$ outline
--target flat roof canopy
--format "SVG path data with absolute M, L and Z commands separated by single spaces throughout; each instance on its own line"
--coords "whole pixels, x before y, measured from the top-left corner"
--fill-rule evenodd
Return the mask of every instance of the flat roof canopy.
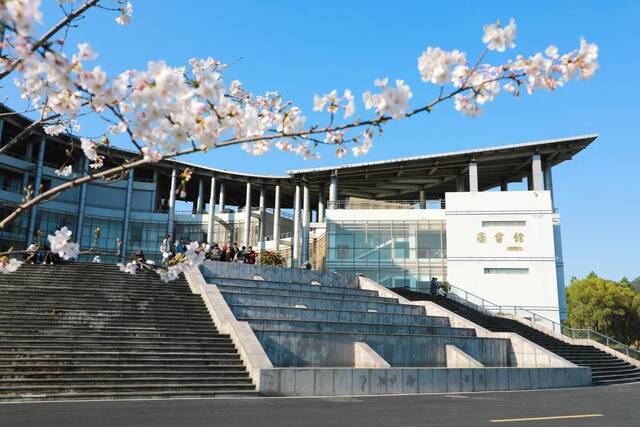
M 531 173 L 532 156 L 539 154 L 546 166 L 554 166 L 571 158 L 586 147 L 597 138 L 598 134 L 592 134 L 566 138 L 531 142 L 519 144 L 411 157 L 322 168 L 294 170 L 287 172 L 293 178 L 308 182 L 312 192 L 317 192 L 321 185 L 326 185 L 334 173 L 338 176 L 338 185 L 340 198 L 351 196 L 371 199 L 384 200 L 419 199 L 419 191 L 424 191 L 431 198 L 442 198 L 446 192 L 454 192 L 457 188 L 456 181 L 458 176 L 464 176 L 468 183 L 468 168 L 470 162 L 475 161 L 478 166 L 478 183 L 480 191 L 488 190 L 510 182 L 520 182 Z
M 295 186 L 306 182 L 310 188 L 312 203 L 316 202 L 321 188 L 326 192 L 332 175 L 336 174 L 339 179 L 338 190 L 340 198 L 355 197 L 379 200 L 417 200 L 421 190 L 431 199 L 444 198 L 444 193 L 457 191 L 457 177 L 462 176 L 468 184 L 468 168 L 471 161 L 478 162 L 478 189 L 483 191 L 511 182 L 521 182 L 531 171 L 532 155 L 539 154 L 545 166 L 553 166 L 570 159 L 596 139 L 597 134 L 579 136 L 478 149 L 325 167 L 295 170 L 279 175 L 252 174 L 193 164 L 180 159 L 171 159 L 143 166 L 135 174 L 151 177 L 153 169 L 159 173 L 161 182 L 167 187 L 172 168 L 183 169 L 187 167 L 192 169 L 194 178 L 187 187 L 187 197 L 183 200 L 196 200 L 198 193 L 198 182 L 200 178 L 205 179 L 205 194 L 208 195 L 209 179 L 213 176 L 226 185 L 227 204 L 244 205 L 246 182 L 253 183 L 252 205 L 257 205 L 259 201 L 258 188 L 264 188 L 267 208 L 273 206 L 274 189 L 276 184 L 282 185 L 280 195 L 283 208 L 293 206 Z M 4 125 L 5 140 L 32 123 L 31 119 L 19 114 L 3 115 L 3 122 L 16 126 L 15 130 Z M 115 160 L 123 161 L 138 157 L 139 153 L 116 147 L 99 148 L 100 152 Z M 80 146 L 79 139 L 69 135 L 45 136 L 50 140 L 68 145 Z M 41 128 L 33 129 L 32 141 L 45 135 Z M 11 113 L 9 108 L 0 103 L 0 112 Z M 47 148 L 47 156 L 55 148 L 53 144 Z M 59 151 L 64 154 L 64 145 Z

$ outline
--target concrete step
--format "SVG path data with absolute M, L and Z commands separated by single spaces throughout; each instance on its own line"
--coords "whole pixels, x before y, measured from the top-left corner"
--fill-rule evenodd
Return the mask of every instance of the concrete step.
M 300 283 L 296 283 L 272 281 L 268 281 L 245 279 L 235 279 L 231 278 L 223 279 L 217 278 L 215 279 L 207 280 L 207 283 L 213 283 L 219 286 L 239 286 L 251 288 L 260 288 L 283 289 L 298 291 L 307 291 L 320 292 L 324 294 L 345 294 L 376 297 L 379 296 L 377 292 L 358 288 L 351 288 L 322 285 L 315 285 Z
M 209 372 L 211 370 L 241 370 L 246 372 L 241 360 L 237 359 L 209 360 L 198 359 L 186 365 L 180 360 L 139 361 L 131 362 L 109 360 L 100 362 L 90 359 L 86 361 L 74 359 L 68 359 L 64 361 L 55 361 L 47 358 L 47 361 L 24 361 L 8 363 L 0 362 L 0 373 L 7 374 L 33 373 L 55 371 L 61 371 L 72 373 L 80 373 L 88 371 L 102 372 L 113 371 L 130 371 L 143 372 L 170 371 L 174 372 L 191 371 Z
M 254 331 L 269 330 L 290 331 L 340 332 L 365 333 L 391 334 L 430 335 L 465 336 L 476 336 L 475 329 L 446 327 L 420 326 L 408 324 L 368 323 L 344 322 L 335 322 L 323 321 L 258 319 L 250 318 L 238 318 L 238 320 L 248 321 Z
M 235 352 L 236 348 L 231 342 L 209 344 L 200 342 L 183 342 L 161 341 L 152 342 L 130 341 L 104 341 L 106 342 L 78 340 L 74 343 L 73 341 L 57 341 L 49 340 L 47 341 L 22 341 L 18 342 L 14 341 L 0 342 L 0 353 L 5 352 L 10 352 L 17 353 L 39 351 L 66 351 L 71 345 L 74 351 L 90 351 L 94 350 L 99 351 L 107 350 L 114 351 L 135 351 L 139 352 L 156 350 L 174 351 L 172 352 L 189 351 Z
M 83 387 L 115 385 L 117 386 L 146 385 L 175 385 L 188 384 L 207 385 L 212 384 L 221 385 L 225 384 L 229 385 L 247 384 L 251 384 L 251 378 L 244 376 L 231 376 L 201 375 L 198 377 L 164 377 L 160 376 L 154 377 L 132 377 L 98 378 L 33 378 L 21 379 L 17 378 L 7 379 L 0 379 L 0 390 L 4 390 L 16 387 L 75 387 L 79 386 Z
M 379 312 L 402 314 L 406 314 L 421 315 L 425 314 L 423 307 L 381 302 L 366 302 L 355 300 L 312 297 L 277 296 L 255 292 L 251 294 L 243 293 L 239 293 L 222 289 L 222 293 L 226 301 L 230 304 L 256 305 L 280 307 L 294 307 L 297 305 L 303 305 L 309 308 L 318 309 L 335 309 L 357 311 L 375 310 Z
M 209 397 L 223 395 L 254 396 L 255 388 L 229 335 L 219 334 L 200 295 L 192 294 L 184 278 L 169 284 L 161 282 L 157 274 L 144 272 L 132 276 L 118 271 L 116 266 L 75 263 L 61 266 L 22 266 L 17 273 L 2 277 L 0 290 L 0 400 L 29 400 Z
M 509 353 L 510 343 L 508 339 L 502 339 L 478 337 L 412 334 L 384 334 L 344 332 L 314 332 L 310 331 L 298 332 L 264 330 L 254 332 L 274 366 L 293 366 L 297 367 L 318 366 L 353 366 L 354 342 L 365 342 L 393 367 L 446 366 L 446 355 L 445 346 L 449 344 L 454 345 L 487 366 L 509 366 Z
M 619 359 L 611 361 L 607 361 L 593 362 L 595 361 L 587 362 L 580 362 L 576 361 L 572 362 L 578 365 L 583 366 L 588 366 L 594 368 L 611 368 L 623 366 L 629 366 L 628 363 Z
M 143 324 L 153 323 L 188 324 L 213 324 L 208 314 L 209 313 L 204 311 L 197 316 L 188 316 L 180 315 L 176 313 L 164 315 L 152 313 L 138 312 L 139 313 L 129 312 L 108 311 L 100 312 L 91 312 L 80 310 L 76 311 L 70 310 L 68 311 L 62 310 L 54 312 L 38 311 L 33 311 L 29 309 L 20 312 L 14 311 L 4 311 L 0 310 L 0 324 L 25 323 L 30 320 L 35 322 L 52 321 L 92 321 L 98 323 L 103 322 L 124 323 L 128 322 L 132 324 L 139 322 Z
M 75 379 L 82 380 L 93 380 L 98 381 L 107 379 L 158 378 L 209 378 L 220 377 L 249 378 L 248 374 L 243 367 L 231 367 L 223 369 L 191 370 L 178 371 L 174 370 L 160 370 L 150 371 L 128 370 L 113 371 L 105 370 L 91 370 L 79 371 L 59 370 L 37 371 L 4 373 L 0 370 L 0 380 L 10 380 L 14 379 L 25 380 L 55 380 L 70 381 Z
M 67 331 L 62 330 L 56 333 L 49 331 L 42 333 L 28 333 L 30 334 L 0 332 L 0 343 L 5 342 L 24 342 L 31 341 L 35 342 L 52 341 L 57 341 L 74 342 L 81 340 L 86 342 L 97 341 L 117 341 L 128 342 L 132 341 L 149 342 L 163 341 L 180 342 L 222 343 L 231 342 L 229 336 L 224 335 L 220 335 L 216 333 L 210 334 L 165 333 L 157 332 L 152 333 L 128 332 L 122 332 L 114 335 L 104 331 L 83 331 L 79 333 L 72 334 Z
M 625 364 L 627 365 L 616 367 L 610 367 L 606 368 L 600 367 L 591 367 L 593 374 L 598 374 L 603 373 L 610 374 L 619 373 L 623 373 L 631 371 L 637 371 L 639 368 L 629 364 Z
M 230 336 L 225 334 L 220 334 L 213 324 L 198 327 L 192 326 L 188 328 L 173 327 L 168 325 L 116 326 L 98 327 L 67 325 L 56 327 L 52 327 L 48 324 L 41 326 L 17 325 L 7 325 L 0 330 L 0 337 L 23 336 L 98 336 L 105 335 L 132 336 L 198 337 L 209 338 L 227 338 Z
M 389 298 L 385 298 L 377 296 L 363 296 L 358 294 L 344 293 L 326 293 L 314 290 L 313 291 L 272 288 L 268 286 L 248 287 L 250 286 L 236 286 L 226 285 L 219 287 L 220 291 L 224 293 L 231 292 L 235 293 L 254 294 L 259 293 L 263 295 L 302 297 L 328 298 L 340 300 L 348 300 L 368 302 L 398 303 L 398 299 Z
M 461 304 L 445 298 L 431 296 L 402 289 L 397 291 L 401 295 L 411 300 L 427 300 L 432 301 L 494 332 L 514 332 L 580 366 L 591 367 L 594 375 L 594 384 L 599 385 L 615 384 L 636 381 L 636 379 L 632 378 L 596 379 L 604 375 L 617 375 L 623 369 L 629 369 L 631 365 L 607 353 L 590 346 L 569 344 L 528 326 L 515 320 L 494 316 L 489 316 L 464 306 Z
M 202 307 L 203 301 L 199 298 L 192 300 L 175 299 L 167 300 L 160 300 L 152 298 L 129 299 L 120 295 L 110 295 L 106 297 L 94 298 L 78 298 L 77 296 L 73 298 L 62 298 L 58 295 L 44 298 L 38 296 L 28 297 L 13 294 L 6 296 L 2 296 L 3 307 L 8 307 L 22 304 L 24 306 L 24 301 L 29 301 L 29 305 L 46 306 L 70 306 L 77 307 L 78 305 L 87 306 L 95 305 L 99 302 L 103 306 L 141 307 L 150 306 L 157 308 L 168 309 L 174 308 L 198 310 Z
M 228 304 L 236 317 L 249 318 L 257 318 L 291 320 L 341 321 L 348 322 L 373 323 L 394 323 L 413 324 L 419 326 L 437 326 L 446 327 L 450 326 L 449 317 L 420 315 L 388 313 L 353 310 L 320 309 L 285 307 L 281 307 L 247 304 Z
M 593 374 L 593 379 L 596 381 L 608 380 L 625 379 L 636 379 L 640 380 L 640 370 L 630 370 L 627 372 L 605 373 L 601 373 Z
M 154 391 L 180 391 L 178 390 L 193 391 L 197 390 L 204 391 L 231 390 L 256 390 L 253 384 L 244 382 L 225 384 L 214 383 L 210 384 L 203 384 L 196 382 L 189 382 L 187 383 L 168 383 L 138 384 L 134 383 L 124 384 L 76 384 L 24 385 L 11 387 L 11 394 L 36 393 L 55 393 L 57 394 L 75 392 L 97 392 L 101 391 L 118 392 L 133 392 Z
M 189 359 L 187 358 L 198 359 L 204 358 L 219 359 L 235 359 L 240 357 L 235 351 L 222 351 L 188 350 L 170 351 L 172 350 L 160 351 L 155 349 L 135 351 L 117 350 L 108 351 L 104 350 L 86 350 L 76 347 L 54 350 L 33 350 L 16 352 L 14 351 L 0 350 L 0 361 L 21 360 L 39 358 L 43 360 L 49 360 L 58 358 L 75 359 L 122 359 L 126 358 L 137 359 L 153 359 L 166 360 L 180 358 Z
M 153 289 L 145 290 L 129 286 L 115 289 L 96 288 L 92 288 L 84 286 L 60 286 L 44 285 L 40 286 L 32 285 L 18 285 L 12 286 L 4 283 L 0 290 L 1 297 L 10 296 L 28 297 L 38 298 L 53 297 L 63 300 L 77 298 L 77 299 L 94 298 L 112 298 L 117 297 L 123 299 L 154 299 L 160 301 L 195 301 L 199 300 L 200 296 L 192 293 L 187 287 L 183 292 L 166 291 Z
M 30 305 L 21 309 L 18 307 L 0 307 L 0 319 L 4 316 L 9 316 L 31 314 L 60 317 L 70 316 L 101 317 L 110 317 L 143 316 L 149 318 L 157 318 L 170 319 L 174 318 L 183 319 L 186 317 L 199 320 L 210 319 L 208 311 L 204 310 L 204 306 L 199 310 L 182 310 L 179 306 L 172 309 L 162 310 L 151 306 L 144 308 L 120 308 L 107 306 L 103 307 L 62 306 L 58 307 L 43 307 L 35 305 Z
M 15 400 L 23 402 L 82 400 L 129 400 L 152 399 L 172 399 L 230 397 L 238 398 L 257 397 L 259 396 L 258 392 L 253 390 L 233 390 L 229 389 L 215 390 L 179 390 L 161 391 L 147 390 L 136 392 L 108 391 L 95 392 L 77 391 L 69 392 L 48 394 L 40 392 L 36 394 L 32 393 L 20 393 L 0 394 L 0 400 Z
M 51 386 L 58 387 L 73 387 L 80 386 L 85 387 L 95 385 L 152 385 L 156 384 L 163 385 L 178 385 L 186 383 L 191 384 L 204 384 L 208 385 L 214 383 L 219 385 L 228 384 L 234 385 L 239 384 L 251 384 L 251 379 L 245 376 L 223 376 L 201 375 L 197 377 L 190 376 L 186 377 L 165 377 L 161 376 L 153 377 L 106 377 L 84 378 L 56 378 L 0 379 L 0 389 L 7 387 L 13 388 L 38 386 L 39 387 Z

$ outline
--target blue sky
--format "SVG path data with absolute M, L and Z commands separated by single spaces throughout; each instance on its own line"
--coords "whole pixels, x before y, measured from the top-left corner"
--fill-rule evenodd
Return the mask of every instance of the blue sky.
M 581 276 L 592 270 L 611 278 L 640 276 L 639 248 L 640 178 L 638 138 L 640 131 L 640 86 L 636 81 L 640 63 L 639 1 L 555 1 L 521 2 L 331 1 L 313 2 L 287 1 L 153 1 L 135 1 L 133 23 L 125 29 L 113 24 L 114 15 L 101 11 L 94 12 L 71 37 L 69 42 L 89 41 L 100 56 L 98 61 L 111 75 L 129 68 L 143 68 L 149 60 L 163 59 L 173 65 L 185 64 L 189 58 L 211 56 L 228 63 L 237 62 L 230 68 L 227 79 L 238 78 L 254 93 L 277 90 L 305 110 L 311 111 L 313 94 L 349 88 L 358 94 L 372 86 L 373 79 L 386 76 L 405 79 L 414 91 L 413 106 L 434 96 L 433 89 L 420 82 L 416 66 L 417 57 L 428 46 L 466 50 L 471 58 L 481 51 L 482 24 L 515 16 L 518 26 L 517 46 L 513 53 L 532 54 L 553 43 L 563 52 L 577 47 L 580 35 L 600 45 L 601 69 L 592 80 L 573 83 L 554 93 L 541 93 L 515 100 L 505 96 L 488 107 L 482 117 L 474 119 L 463 117 L 448 103 L 431 114 L 389 125 L 364 161 L 594 133 L 601 135 L 592 146 L 553 171 L 556 201 L 561 213 L 567 281 L 572 275 Z M 233 147 L 190 158 L 193 162 L 248 172 L 279 173 L 289 169 L 352 162 L 353 156 L 338 160 L 326 149 L 322 160 L 307 161 L 290 154 L 273 152 L 258 158 Z M 509 56 L 496 54 L 487 59 L 497 63 Z M 47 8 L 52 8 L 53 0 L 47 0 Z

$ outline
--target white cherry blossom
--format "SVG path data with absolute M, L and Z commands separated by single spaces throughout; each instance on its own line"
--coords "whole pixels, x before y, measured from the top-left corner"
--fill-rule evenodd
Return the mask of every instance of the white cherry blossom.
M 130 274 L 135 275 L 137 270 L 137 263 L 132 261 L 133 262 L 125 263 L 127 264 L 119 263 L 115 264 L 118 266 L 120 271 L 123 272 Z
M 65 260 L 78 257 L 80 249 L 78 243 L 74 243 L 70 241 L 72 232 L 65 226 L 55 232 L 54 235 L 49 235 L 48 240 L 50 244 L 51 251 L 58 254 L 59 256 Z
M 81 148 L 83 151 L 85 155 L 89 160 L 93 161 L 97 160 L 98 156 L 96 149 L 97 144 L 93 141 L 87 138 L 81 138 Z
M 483 28 L 484 33 L 482 40 L 487 46 L 488 50 L 494 50 L 499 52 L 503 52 L 508 48 L 512 49 L 515 48 L 516 26 L 515 19 L 511 18 L 510 22 L 505 28 L 501 27 L 499 22 L 492 24 L 485 25 Z
M 15 272 L 23 263 L 23 261 L 18 260 L 14 258 L 9 259 L 8 257 L 0 257 L 0 274 L 9 274 Z
M 65 177 L 69 177 L 72 173 L 72 165 L 67 165 L 55 170 L 54 173 L 59 176 Z
M 368 92 L 363 93 L 363 99 L 366 109 L 375 109 L 378 116 L 388 115 L 396 119 L 403 118 L 409 107 L 408 102 L 412 95 L 409 86 L 402 80 L 397 79 L 395 88 L 388 85 L 382 85 L 382 92 L 375 94 Z M 386 78 L 376 82 L 386 82 Z
M 466 65 L 466 57 L 465 53 L 455 50 L 447 52 L 439 48 L 428 47 L 426 51 L 418 58 L 418 69 L 424 82 L 430 82 L 441 86 L 450 80 L 452 67 Z

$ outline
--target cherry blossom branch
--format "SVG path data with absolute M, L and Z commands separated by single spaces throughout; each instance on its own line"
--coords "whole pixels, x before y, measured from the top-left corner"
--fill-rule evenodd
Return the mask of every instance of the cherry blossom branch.
M 0 154 L 7 152 L 11 147 L 35 133 L 35 129 L 48 122 L 56 119 L 62 116 L 59 114 L 53 114 L 53 115 L 43 118 L 33 122 L 23 129 L 4 145 L 0 147 Z
M 106 170 L 71 180 L 52 188 L 22 203 L 10 214 L 0 222 L 0 230 L 4 228 L 22 213 L 29 210 L 34 206 L 50 199 L 60 193 L 80 185 L 100 179 L 107 179 L 117 175 L 124 175 L 130 170 L 146 164 L 152 163 L 151 159 L 144 157 Z M 287 138 L 303 138 L 308 136 L 352 129 L 369 126 L 379 126 L 396 118 L 385 115 L 370 120 L 360 121 L 359 120 L 346 124 L 332 127 L 314 128 L 289 134 L 283 133 L 277 133 L 252 137 L 238 138 L 231 138 L 217 143 L 215 148 L 259 141 Z M 424 112 L 431 112 L 435 106 L 463 92 L 472 90 L 471 86 L 456 89 L 445 96 L 440 96 L 427 104 L 406 113 L 404 117 L 411 117 Z M 158 160 L 163 160 L 208 150 L 205 148 L 192 145 L 192 147 L 171 153 L 165 154 Z M 487 81 L 487 83 L 509 79 L 516 79 L 523 74 L 516 75 L 506 75 Z
M 42 47 L 56 34 L 85 12 L 96 5 L 101 0 L 89 0 L 73 12 L 68 14 L 48 31 L 30 47 L 30 52 L 34 52 L 41 47 Z M 16 58 L 0 73 L 0 80 L 2 80 L 17 68 L 22 62 L 24 58 Z

